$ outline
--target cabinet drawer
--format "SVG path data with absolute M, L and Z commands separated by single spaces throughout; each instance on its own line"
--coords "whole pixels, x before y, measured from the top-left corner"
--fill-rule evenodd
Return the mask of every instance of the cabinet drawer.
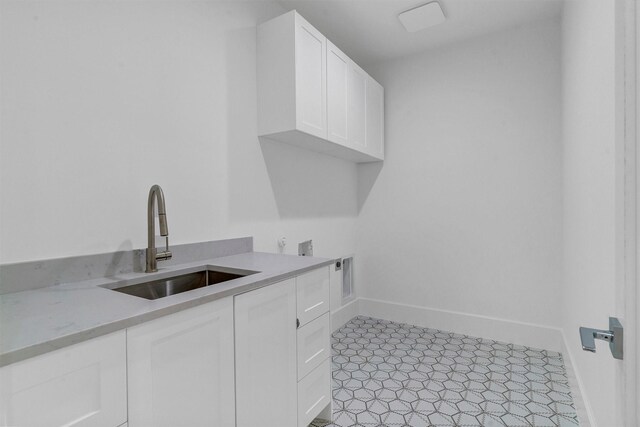
M 329 294 L 330 290 L 329 281 L 329 267 L 324 267 L 297 277 L 296 281 L 297 285 L 297 316 L 301 326 L 306 324 L 323 314 L 329 311 Z
M 330 381 L 330 359 L 326 358 L 323 363 L 310 373 L 298 383 L 298 427 L 307 427 L 310 422 L 330 403 L 331 394 Z
M 300 380 L 330 356 L 330 321 L 329 312 L 325 314 L 297 330 L 298 380 Z

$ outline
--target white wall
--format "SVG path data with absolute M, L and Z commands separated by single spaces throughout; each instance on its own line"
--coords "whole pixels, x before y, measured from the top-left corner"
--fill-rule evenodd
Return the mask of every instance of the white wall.
M 0 97 L 0 263 L 52 258 L 146 247 L 146 199 L 151 184 L 162 185 L 167 201 L 170 242 L 185 243 L 254 235 L 256 250 L 277 252 L 276 237 L 287 236 L 287 253 L 297 253 L 297 242 L 312 238 L 317 256 L 338 256 L 354 252 L 354 225 L 357 214 L 355 164 L 278 144 L 260 144 L 256 136 L 255 24 L 285 12 L 276 2 L 166 1 L 161 2 L 65 1 L 2 1 L 0 19 L 1 92 Z
M 374 67 L 370 70 L 386 89 L 386 158 L 379 176 L 375 166 L 361 166 L 360 178 L 366 185 L 360 188 L 361 210 L 356 232 L 357 278 L 361 296 L 370 298 L 551 326 L 559 326 L 562 264 L 562 224 L 560 23 L 554 21 L 535 23 Z
M 566 2 L 563 17 L 563 127 L 564 163 L 564 290 L 562 309 L 562 327 L 578 376 L 582 379 L 584 396 L 597 426 L 622 426 L 620 402 L 616 402 L 617 374 L 622 363 L 613 359 L 605 342 L 597 342 L 597 354 L 582 352 L 578 332 L 578 327 L 608 328 L 608 316 L 621 315 L 616 308 L 616 282 L 617 278 L 616 253 L 620 248 L 617 239 L 616 218 L 621 201 L 616 199 L 616 181 L 623 170 L 617 162 L 620 152 L 616 145 L 616 49 L 615 3 L 596 0 Z

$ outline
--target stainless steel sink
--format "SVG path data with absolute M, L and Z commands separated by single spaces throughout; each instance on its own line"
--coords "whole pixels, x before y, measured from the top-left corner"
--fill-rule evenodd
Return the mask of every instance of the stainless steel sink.
M 141 283 L 114 288 L 112 290 L 143 298 L 152 300 L 224 282 L 257 273 L 256 271 L 242 270 L 234 270 L 230 269 L 220 270 L 207 269 L 205 270 Z

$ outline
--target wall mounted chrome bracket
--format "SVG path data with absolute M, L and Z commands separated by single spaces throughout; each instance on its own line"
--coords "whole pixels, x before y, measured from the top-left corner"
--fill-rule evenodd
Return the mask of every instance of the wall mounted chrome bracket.
M 579 328 L 581 341 L 583 350 L 596 353 L 595 338 L 609 342 L 609 346 L 612 354 L 615 359 L 623 360 L 623 327 L 618 319 L 614 317 L 609 317 L 609 330 L 603 330 L 581 327 Z

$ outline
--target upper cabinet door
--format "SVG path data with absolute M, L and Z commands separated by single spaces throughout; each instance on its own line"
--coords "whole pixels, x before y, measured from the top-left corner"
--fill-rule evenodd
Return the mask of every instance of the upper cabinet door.
M 329 141 L 356 149 L 360 151 L 366 151 L 366 111 L 367 81 L 368 75 L 339 49 L 329 41 L 327 41 L 327 91 L 328 137 Z
M 234 372 L 234 354 L 233 341 L 234 337 L 233 298 L 228 297 L 135 326 L 127 330 L 129 427 L 143 427 L 208 426 L 235 427 Z
M 368 76 L 367 81 L 366 125 L 366 138 L 367 152 L 380 160 L 384 160 L 384 88 L 372 78 Z
M 347 98 L 348 100 L 347 117 L 349 141 L 349 145 L 361 151 L 366 151 L 367 142 L 366 139 L 366 125 L 367 91 L 368 75 L 358 66 L 352 61 L 350 61 Z
M 296 123 L 298 129 L 321 138 L 327 138 L 326 53 L 327 40 L 324 36 L 299 15 L 295 15 L 295 53 L 296 97 Z
M 327 41 L 327 102 L 328 124 L 328 137 L 329 141 L 344 145 L 348 145 L 347 120 L 347 91 L 349 75 L 349 66 L 350 60 L 334 45 L 329 41 Z

